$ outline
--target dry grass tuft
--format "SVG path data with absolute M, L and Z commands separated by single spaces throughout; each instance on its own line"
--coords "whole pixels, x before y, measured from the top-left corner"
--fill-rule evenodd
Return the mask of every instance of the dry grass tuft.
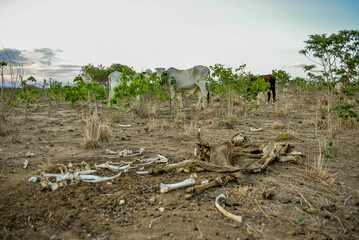
M 303 101 L 304 105 L 311 105 L 315 103 L 315 98 L 311 97 L 313 96 L 309 96 L 305 94 L 304 93 L 302 100 L 303 98 L 302 103 Z
M 271 128 L 274 130 L 278 129 L 282 129 L 284 126 L 278 122 L 274 122 Z
M 192 121 L 188 124 L 184 124 L 183 129 L 184 127 L 183 135 L 187 135 L 188 136 L 195 132 L 197 132 L 198 127 L 196 122 L 194 121 Z
M 48 160 L 47 162 L 42 162 L 39 166 L 39 175 L 41 172 L 50 173 L 60 173 L 60 170 L 59 169 L 55 164 Z
M 100 127 L 100 140 L 103 141 L 108 141 L 111 137 L 111 135 L 112 131 L 110 125 L 111 127 L 111 124 L 109 120 L 108 120 L 104 123 L 106 124 L 102 124 L 98 127 Z
M 303 121 L 304 125 L 310 126 L 314 126 L 315 122 L 315 120 L 313 119 L 309 120 L 305 120 Z
M 278 117 L 286 117 L 288 112 L 288 107 L 286 106 L 279 107 L 276 103 L 275 108 L 275 116 Z
M 324 158 L 320 144 L 319 145 L 319 153 L 318 157 L 314 160 L 313 164 L 308 164 L 305 170 L 304 175 L 305 178 L 318 182 L 328 187 L 333 186 L 335 180 L 333 176 L 330 175 L 324 167 Z
M 177 112 L 176 116 L 174 120 L 175 124 L 182 124 L 184 123 L 186 119 L 186 115 L 182 112 Z
M 220 95 L 216 95 L 212 97 L 212 101 L 216 102 L 220 102 L 222 98 Z
M 358 129 L 358 123 L 356 119 L 354 118 L 349 117 L 347 121 L 346 119 L 343 123 L 344 127 L 347 129 Z
M 240 124 L 240 121 L 238 117 L 234 115 L 230 115 L 228 118 L 229 122 L 233 124 Z
M 292 131 L 288 131 L 286 132 L 282 132 L 277 135 L 276 140 L 279 141 L 286 141 L 292 139 L 294 136 L 294 132 Z
M 196 104 L 192 104 L 190 105 L 191 111 L 197 111 L 197 105 Z
M 146 130 L 144 131 L 151 132 L 152 132 L 156 130 L 157 126 L 154 119 L 151 120 L 153 121 L 148 122 L 146 125 L 144 129 Z
M 238 188 L 238 196 L 241 198 L 245 198 L 250 196 L 250 187 L 248 186 L 242 186 Z
M 97 108 L 95 108 L 93 115 L 88 118 L 87 118 L 86 122 L 85 135 L 83 146 L 83 147 L 88 148 L 94 148 L 99 147 L 100 133 L 100 124 L 98 119 Z
M 168 120 L 164 120 L 162 121 L 161 130 L 164 131 L 170 129 L 170 126 L 168 122 L 166 121 Z

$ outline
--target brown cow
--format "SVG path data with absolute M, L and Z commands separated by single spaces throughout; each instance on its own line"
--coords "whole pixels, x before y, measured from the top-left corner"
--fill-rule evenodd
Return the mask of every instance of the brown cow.
M 270 91 L 273 93 L 273 104 L 275 101 L 275 95 L 276 97 L 275 88 L 276 78 L 272 75 L 261 75 L 257 77 L 252 77 L 251 80 L 251 82 L 253 82 L 257 80 L 258 78 L 259 77 L 264 79 L 266 83 L 267 82 L 271 83 L 270 84 L 270 88 L 269 86 L 270 90 L 269 92 L 268 90 L 268 102 L 270 101 L 271 95 Z

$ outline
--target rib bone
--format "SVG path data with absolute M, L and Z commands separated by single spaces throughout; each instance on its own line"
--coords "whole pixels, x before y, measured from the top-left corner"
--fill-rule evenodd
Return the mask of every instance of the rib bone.
M 226 198 L 224 194 L 220 194 L 220 195 L 216 197 L 215 202 L 215 204 L 218 210 L 222 213 L 229 218 L 233 220 L 241 223 L 242 221 L 242 216 L 239 216 L 231 213 L 227 211 L 222 207 L 219 205 L 218 200 L 222 198 Z

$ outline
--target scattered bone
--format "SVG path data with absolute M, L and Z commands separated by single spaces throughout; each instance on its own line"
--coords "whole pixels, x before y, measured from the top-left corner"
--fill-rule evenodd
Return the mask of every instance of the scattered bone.
M 85 181 L 83 182 L 88 182 L 95 183 L 103 181 L 111 180 L 121 175 L 121 173 L 118 174 L 110 177 L 102 177 L 94 175 L 82 175 L 74 173 L 75 174 L 67 173 L 65 174 L 44 174 L 44 176 L 49 177 L 55 177 L 57 182 L 63 181 L 66 180 L 70 180 L 79 179 Z
M 163 216 L 159 216 L 159 217 L 152 220 L 151 221 L 149 225 L 149 228 L 151 228 L 153 223 L 161 218 Z
M 26 152 L 25 155 L 25 157 L 30 157 L 34 156 L 34 153 L 30 152 Z
M 232 144 L 236 146 L 240 146 L 243 145 L 244 142 L 248 142 L 249 141 L 247 137 L 246 136 L 245 137 L 243 133 L 239 132 L 238 132 L 232 137 L 231 142 Z
M 107 155 L 117 155 L 118 153 L 118 152 L 107 149 L 105 150 Z
M 123 128 L 131 127 L 131 125 L 125 125 L 119 124 L 119 127 L 125 127 Z
M 259 132 L 264 130 L 262 128 L 258 128 L 256 129 L 251 127 L 250 130 L 252 132 Z
M 106 162 L 106 163 L 98 165 L 95 165 L 96 168 L 104 168 L 117 171 L 129 169 L 130 167 L 130 165 L 127 165 L 120 167 L 113 165 L 112 165 L 108 162 Z
M 56 182 L 55 182 L 51 184 L 51 190 L 54 191 L 58 189 L 59 188 L 59 184 Z
M 202 180 L 200 184 L 203 185 L 209 183 L 209 180 L 204 180 L 203 182 Z
M 243 220 L 242 216 L 239 216 L 231 213 L 227 211 L 221 206 L 219 205 L 218 201 L 223 198 L 223 199 L 227 199 L 226 198 L 224 194 L 220 194 L 220 195 L 216 197 L 215 201 L 215 205 L 219 211 L 229 218 L 235 221 L 242 223 L 242 218 Z
M 121 157 L 129 157 L 136 156 L 140 155 L 145 151 L 144 148 L 140 148 L 140 149 L 139 153 L 135 153 L 133 154 L 132 150 L 125 149 L 121 151 L 118 152 L 118 155 Z
M 191 177 L 181 182 L 173 184 L 165 184 L 161 183 L 160 187 L 160 191 L 161 193 L 165 193 L 170 191 L 176 189 L 189 186 L 193 186 L 195 184 L 197 176 L 196 174 L 192 174 Z
M 149 173 L 149 171 L 137 171 L 136 173 L 140 175 L 150 174 Z
M 119 203 L 119 205 L 124 205 L 125 204 L 125 200 L 123 199 L 121 199 Z
M 229 175 L 222 177 L 215 178 L 214 180 L 210 181 L 207 183 L 196 186 L 191 187 L 186 189 L 186 193 L 185 198 L 187 199 L 191 198 L 196 195 L 210 188 L 216 187 L 219 186 L 223 186 L 230 182 L 238 180 L 243 180 L 244 176 L 239 172 L 234 175 Z
M 37 183 L 38 178 L 34 176 L 29 178 L 29 182 L 35 183 L 36 181 Z
M 29 161 L 27 160 L 25 160 L 23 164 L 23 168 L 26 169 L 28 168 Z

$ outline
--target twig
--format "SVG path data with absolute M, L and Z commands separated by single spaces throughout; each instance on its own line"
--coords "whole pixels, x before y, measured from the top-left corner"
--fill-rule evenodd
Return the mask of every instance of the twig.
M 271 219 L 263 210 L 258 203 L 256 199 L 254 199 L 255 202 L 259 208 L 268 220 L 272 220 Z
M 314 209 L 315 210 L 313 206 L 309 203 L 299 191 L 297 191 L 297 192 L 309 206 L 313 212 Z
M 201 230 L 200 229 L 199 224 L 197 224 L 198 231 L 200 232 L 200 236 L 203 237 L 204 236 Z
M 350 195 L 345 201 L 343 206 L 345 206 L 347 202 L 351 197 L 352 199 L 352 195 Z
M 249 224 L 245 223 L 245 225 L 249 228 L 255 233 L 259 236 L 263 236 L 261 234 L 257 232 L 254 228 L 252 228 Z
M 152 220 L 151 221 L 149 225 L 149 228 L 151 228 L 153 223 L 154 222 L 160 219 L 161 218 L 163 217 L 161 216 L 158 217 Z

